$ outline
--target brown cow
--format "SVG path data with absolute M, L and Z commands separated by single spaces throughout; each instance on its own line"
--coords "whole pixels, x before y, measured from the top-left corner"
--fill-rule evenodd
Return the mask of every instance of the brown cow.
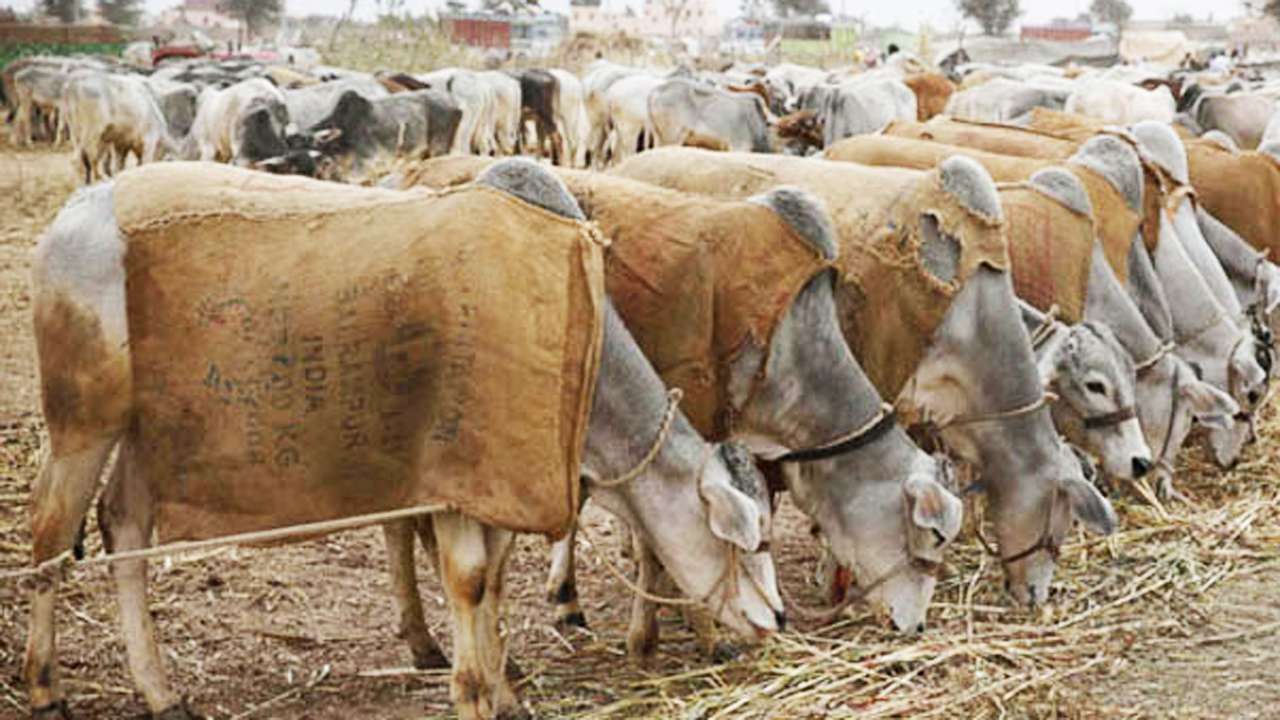
M 917 119 L 922 122 L 943 113 L 950 98 L 956 91 L 956 85 L 942 74 L 933 72 L 925 72 L 906 76 L 903 81 L 917 97 Z

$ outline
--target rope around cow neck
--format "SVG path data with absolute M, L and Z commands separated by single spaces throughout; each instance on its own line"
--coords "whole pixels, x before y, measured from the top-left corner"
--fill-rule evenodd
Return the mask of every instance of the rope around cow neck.
M 679 403 L 683 397 L 683 393 L 680 388 L 674 387 L 667 391 L 667 406 L 657 434 L 650 448 L 634 467 L 618 476 L 606 479 L 597 479 L 590 481 L 594 484 L 604 488 L 613 488 L 629 483 L 644 473 L 656 458 L 666 441 L 675 418 Z

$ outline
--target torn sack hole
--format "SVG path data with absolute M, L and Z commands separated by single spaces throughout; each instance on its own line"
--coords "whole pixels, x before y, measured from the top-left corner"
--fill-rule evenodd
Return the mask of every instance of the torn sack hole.
M 937 217 L 929 212 L 921 215 L 921 230 L 922 240 L 919 250 L 921 261 L 926 271 L 936 279 L 945 284 L 951 284 L 958 275 L 961 252 L 960 242 L 942 231 Z

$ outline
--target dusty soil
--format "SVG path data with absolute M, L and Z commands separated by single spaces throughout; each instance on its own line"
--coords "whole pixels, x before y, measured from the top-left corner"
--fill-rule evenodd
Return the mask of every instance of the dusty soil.
M 512 656 L 527 672 L 521 695 L 539 717 L 1072 717 L 1280 717 L 1280 486 L 1274 477 L 1280 424 L 1272 415 L 1246 464 L 1226 478 L 1193 457 L 1183 469 L 1193 506 L 1160 513 L 1136 503 L 1118 502 L 1125 532 L 1109 541 L 1073 544 L 1064 557 L 1054 617 L 1031 617 L 1008 608 L 996 571 L 969 539 L 953 552 L 949 579 L 941 583 L 929 633 L 914 641 L 893 637 L 864 612 L 824 631 L 803 628 L 723 666 L 699 658 L 689 633 L 673 615 L 663 620 L 664 641 L 650 668 L 631 667 L 622 648 L 629 595 L 584 548 L 580 555 L 579 587 L 594 633 L 558 634 L 542 589 L 547 545 L 541 538 L 522 537 L 508 572 L 511 595 L 506 614 Z M 446 675 L 409 671 L 409 652 L 395 637 L 395 613 L 385 573 L 380 532 L 370 528 L 275 550 L 233 549 L 151 565 L 151 603 L 174 682 L 200 711 L 216 718 L 402 718 L 451 716 Z M 43 443 L 29 322 L 28 253 L 75 185 L 68 154 L 43 150 L 17 152 L 0 139 L 0 570 L 21 567 L 30 557 L 25 507 Z M 94 569 L 79 572 L 61 590 L 59 613 L 61 659 L 69 701 L 82 718 L 140 717 L 146 710 L 126 671 L 108 572 Z M 0 718 L 27 716 L 21 668 L 28 602 L 15 586 L 0 582 Z M 808 578 L 816 552 L 804 519 L 788 506 L 773 545 L 786 584 L 808 604 L 818 602 Z M 433 629 L 448 645 L 447 616 L 437 583 L 423 564 L 420 580 Z M 607 547 L 616 548 L 619 534 L 602 512 L 588 508 L 587 521 Z M 90 534 L 89 552 L 102 551 L 96 533 Z

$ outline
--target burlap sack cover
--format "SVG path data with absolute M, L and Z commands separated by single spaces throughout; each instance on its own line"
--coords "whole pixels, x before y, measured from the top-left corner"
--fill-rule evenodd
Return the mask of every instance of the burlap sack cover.
M 603 252 L 585 224 L 565 219 L 488 188 L 471 187 L 444 194 L 377 190 L 262 174 L 214 164 L 161 163 L 126 173 L 115 184 L 115 212 L 126 239 L 127 298 L 136 416 L 133 438 L 156 504 L 161 540 L 204 538 L 439 502 L 494 526 L 559 536 L 576 513 L 579 466 L 602 340 Z
M 1197 202 L 1218 219 L 1244 238 L 1254 248 L 1268 253 L 1268 258 L 1274 262 L 1280 259 L 1280 240 L 1276 238 L 1280 222 L 1280 165 L 1268 155 L 1254 151 L 1230 151 L 1213 142 L 1196 139 L 1184 139 L 1189 165 L 1189 177 Z M 1033 113 L 1031 121 L 1033 125 L 1075 140 L 1086 139 L 1099 129 L 1101 124 L 1089 118 L 1037 108 Z M 1175 183 L 1165 177 L 1171 193 L 1186 192 Z M 1175 202 L 1179 196 L 1170 194 L 1169 202 Z
M 668 190 L 648 184 L 597 173 L 559 169 L 557 173 L 610 242 L 605 263 L 608 294 L 634 337 L 666 384 L 684 390 L 681 408 L 700 433 L 718 440 L 726 431 L 728 368 L 748 342 L 767 347 L 777 323 L 807 282 L 831 264 L 769 208 L 753 203 L 721 200 Z M 470 180 L 492 161 L 486 159 L 449 157 L 418 163 L 405 174 L 405 186 L 446 187 Z
M 883 135 L 931 141 L 944 144 L 971 147 L 1000 154 L 1047 159 L 1064 159 L 1074 152 L 1076 144 L 1067 142 L 1054 134 L 1016 126 L 945 117 L 937 117 L 926 123 L 899 121 L 891 122 L 883 131 Z
M 839 233 L 840 315 L 846 339 L 865 372 L 883 397 L 895 398 L 915 371 L 955 295 L 980 264 L 1007 271 L 1009 259 L 1000 218 L 981 217 L 968 211 L 943 190 L 938 174 L 868 167 L 781 156 L 683 151 L 644 154 L 620 166 L 615 172 L 664 186 L 716 196 L 745 197 L 785 184 L 804 188 L 825 201 Z M 958 274 L 951 282 L 943 282 L 926 271 L 920 256 L 919 217 L 926 212 L 936 217 L 942 230 L 962 243 Z
M 1199 201 L 1205 209 L 1238 234 L 1255 249 L 1266 252 L 1270 262 L 1280 262 L 1280 165 L 1269 155 L 1255 151 L 1232 152 L 1212 142 L 1196 140 L 1184 142 L 1188 155 L 1190 180 Z
M 1028 184 L 1006 184 L 1000 186 L 1000 200 L 1006 219 L 1006 230 L 1014 285 L 1017 296 L 1044 312 L 1057 305 L 1060 320 L 1072 324 L 1083 322 L 1095 232 L 1092 219 L 1088 214 L 1075 211 Z
M 1034 107 L 1030 128 L 937 117 L 928 124 L 897 123 L 884 132 L 899 137 L 913 137 L 1005 155 L 1063 162 L 1071 157 L 1085 141 L 1106 130 L 1106 123 L 1082 116 Z M 1158 244 L 1161 210 L 1178 187 L 1158 166 L 1148 160 L 1128 135 L 1116 134 L 1134 147 L 1144 161 L 1144 208 L 1140 221 L 1144 242 L 1150 251 Z M 1132 237 L 1132 214 L 1123 203 L 1116 204 L 1114 199 L 1107 203 L 1122 214 L 1094 213 L 1102 225 L 1110 225 L 1106 237 L 1118 240 L 1121 236 L 1126 249 Z M 1103 186 L 1093 185 L 1089 190 L 1091 197 L 1105 191 Z
M 1127 257 L 1134 233 L 1143 227 L 1144 218 L 1127 207 L 1122 195 L 1105 179 L 1087 168 L 1058 161 L 1022 156 L 1005 155 L 965 146 L 957 146 L 896 136 L 857 136 L 840 141 L 824 152 L 829 159 L 865 164 L 930 169 L 949 156 L 961 154 L 972 158 L 984 166 L 996 181 L 1002 183 L 1016 183 L 1026 181 L 1036 172 L 1051 167 L 1063 167 L 1072 172 L 1085 188 L 1094 209 L 1095 228 L 1106 255 L 1118 277 L 1127 279 Z M 1154 230 L 1144 230 L 1144 239 L 1153 248 L 1152 239 L 1158 239 L 1158 224 Z M 978 126 L 971 124 L 969 130 L 976 133 Z M 1158 212 L 1153 215 L 1158 223 Z

